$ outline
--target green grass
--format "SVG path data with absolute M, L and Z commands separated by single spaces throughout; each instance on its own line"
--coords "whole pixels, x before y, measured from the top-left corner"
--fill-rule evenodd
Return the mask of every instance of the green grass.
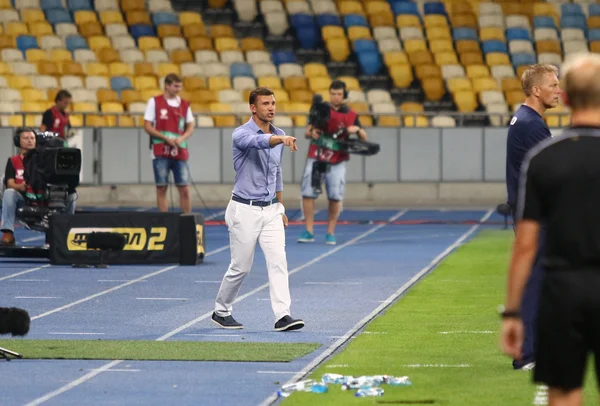
M 92 340 L 26 340 L 15 339 L 11 340 L 0 340 L 0 346 L 19 353 L 26 359 L 73 359 L 108 360 L 166 360 L 189 361 L 230 361 L 253 362 L 288 362 L 312 352 L 322 344 L 315 343 L 260 343 L 200 342 L 178 341 L 166 342 L 146 341 Z
M 282 403 L 287 406 L 298 405 L 402 404 L 424 404 L 426 400 L 434 400 L 434 404 L 453 405 L 501 406 L 532 405 L 537 388 L 531 381 L 531 372 L 512 371 L 511 360 L 502 354 L 498 347 L 500 320 L 496 308 L 504 301 L 507 272 L 513 238 L 513 231 L 484 231 L 454 253 L 415 286 L 401 299 L 369 324 L 365 330 L 368 334 L 361 334 L 349 343 L 347 347 L 318 368 L 309 378 L 320 380 L 324 373 L 336 373 L 355 376 L 384 374 L 410 377 L 413 384 L 408 387 L 380 386 L 386 391 L 382 397 L 355 398 L 353 391 L 341 391 L 338 385 L 330 385 L 327 394 L 294 393 Z M 586 384 L 586 404 L 596 404 L 598 398 L 594 374 L 588 373 Z M 462 368 L 416 368 L 407 366 L 415 364 L 470 365 Z M 492 334 L 472 333 L 439 334 L 459 331 L 492 331 Z

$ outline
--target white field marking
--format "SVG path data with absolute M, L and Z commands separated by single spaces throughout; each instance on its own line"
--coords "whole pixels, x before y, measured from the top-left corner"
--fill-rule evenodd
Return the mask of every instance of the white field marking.
M 354 336 L 328 336 L 328 338 L 337 339 L 349 339 L 357 337 L 353 335 Z
M 43 235 L 39 236 L 36 236 L 23 239 L 22 242 L 29 242 L 41 240 L 45 239 L 45 236 Z
M 298 372 L 288 371 L 257 371 L 258 374 L 294 374 Z
M 90 380 L 100 373 L 105 371 L 125 361 L 123 360 L 115 360 L 98 369 L 83 376 L 43 396 L 38 398 L 24 406 L 36 406 L 45 402 L 77 386 Z M 343 244 L 339 245 L 327 252 L 295 268 L 289 272 L 289 275 L 300 271 L 314 264 L 365 237 L 375 232 L 387 224 L 382 224 L 360 234 L 356 237 Z M 155 340 L 156 341 L 164 341 L 197 323 L 211 316 L 213 312 L 211 311 L 177 328 Z M 258 292 L 270 285 L 267 283 L 237 298 L 233 304 L 237 303 Z M 403 210 L 392 217 L 389 221 L 393 221 L 407 212 L 407 210 Z M 212 252 L 213 254 L 229 247 L 229 245 Z
M 305 284 L 310 285 L 360 285 L 363 283 L 359 282 L 305 282 Z
M 211 220 L 215 218 L 225 214 L 226 211 L 224 210 L 218 212 L 208 216 L 204 218 L 205 222 L 207 220 Z
M 41 279 L 14 279 L 11 281 L 20 282 L 49 282 L 49 280 Z
M 196 336 L 215 337 L 240 337 L 243 335 L 239 334 L 208 334 L 192 333 L 188 333 L 190 334 L 185 334 L 185 336 Z
M 98 280 L 98 282 L 128 282 L 133 280 L 127 279 L 122 280 L 114 279 L 109 279 L 107 280 Z M 145 280 L 143 281 L 139 281 L 142 282 L 148 282 Z
M 138 282 L 148 279 L 152 277 L 169 271 L 180 266 L 178 265 L 171 265 L 173 266 L 166 267 L 141 277 L 113 287 L 73 302 L 32 317 L 31 320 L 35 320 L 56 313 L 74 306 L 104 295 L 118 290 Z M 229 248 L 229 245 L 219 248 L 206 254 L 206 256 L 215 254 Z
M 22 271 L 9 275 L 2 277 L 0 277 L 0 281 L 1 281 L 13 278 L 43 269 L 52 266 L 49 264 L 42 266 Z
M 362 333 L 362 334 L 373 335 L 381 335 L 388 334 L 388 332 L 380 332 L 372 331 L 374 332 L 369 331 L 365 331 L 363 332 Z
M 438 333 L 444 335 L 455 334 L 492 334 L 496 333 L 496 332 L 488 330 L 476 331 L 461 330 L 457 331 L 443 331 Z
M 223 281 L 195 281 L 195 283 L 204 283 L 217 284 L 217 283 L 219 284 Z
M 142 370 L 138 369 L 110 369 L 103 371 L 99 371 L 100 372 L 139 372 Z M 94 372 L 99 370 L 95 369 L 88 369 L 88 371 L 91 371 Z
M 347 364 L 334 364 L 326 366 L 326 368 L 346 368 L 350 366 Z
M 469 368 L 473 365 L 467 364 L 408 364 L 406 365 L 402 365 L 403 367 L 412 368 Z
M 455 249 L 460 245 L 471 235 L 494 213 L 494 209 L 491 209 L 482 217 L 479 224 L 474 225 L 415 275 L 399 289 L 368 315 L 357 323 L 353 328 L 346 332 L 345 336 L 351 336 L 363 327 L 417 282 Z M 295 383 L 307 375 L 345 343 L 347 339 L 341 338 L 332 344 L 301 371 L 285 384 Z M 263 401 L 260 405 L 270 405 L 278 400 L 276 392 Z M 385 224 L 379 225 L 384 226 Z
M 548 405 L 548 387 L 544 385 L 538 385 L 535 394 L 534 399 L 532 404 L 536 406 L 544 406 Z
M 152 298 L 141 298 L 139 297 L 135 299 L 138 300 L 154 300 L 171 301 L 171 300 L 178 301 L 186 301 L 190 299 L 186 298 L 158 298 L 160 297 Z
M 42 296 L 16 296 L 15 299 L 59 299 L 60 297 Z
M 106 333 L 87 332 L 51 332 L 47 334 L 54 335 L 103 335 Z

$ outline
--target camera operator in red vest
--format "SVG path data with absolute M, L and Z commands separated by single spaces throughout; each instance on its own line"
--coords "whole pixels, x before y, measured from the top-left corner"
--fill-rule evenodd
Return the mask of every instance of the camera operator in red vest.
M 361 127 L 357 113 L 352 110 L 344 102 L 348 95 L 346 85 L 343 81 L 335 80 L 330 86 L 330 119 L 324 135 L 309 122 L 305 135 L 311 141 L 301 187 L 303 202 L 303 211 L 306 225 L 306 229 L 300 237 L 297 242 L 314 242 L 314 201 L 319 196 L 312 186 L 312 180 L 313 162 L 318 161 L 329 163 L 329 167 L 325 175 L 325 184 L 329 201 L 328 212 L 328 226 L 325 238 L 325 244 L 336 245 L 335 230 L 344 194 L 346 170 L 346 163 L 350 158 L 347 153 L 339 151 L 333 138 L 328 143 L 331 148 L 320 146 L 316 142 L 321 137 L 325 137 L 343 130 L 336 139 L 346 139 L 352 134 L 357 134 L 361 140 L 366 141 L 368 135 Z
M 72 101 L 72 95 L 66 90 L 60 90 L 55 97 L 55 106 L 52 107 L 44 112 L 40 129 L 41 132 L 49 131 L 58 134 L 61 138 L 65 139 L 69 138 L 70 123 L 69 119 L 69 115 L 66 110 Z
M 178 95 L 182 88 L 182 80 L 177 74 L 169 74 L 164 79 L 165 93 L 152 98 L 148 101 L 144 117 L 144 128 L 151 138 L 152 151 L 154 156 L 153 165 L 157 190 L 157 204 L 160 212 L 168 212 L 167 191 L 169 180 L 169 172 L 173 172 L 174 181 L 179 191 L 181 209 L 185 213 L 192 212 L 190 193 L 189 195 L 190 173 L 187 161 L 189 157 L 187 140 L 192 134 L 194 127 L 194 118 L 188 101 L 181 99 Z

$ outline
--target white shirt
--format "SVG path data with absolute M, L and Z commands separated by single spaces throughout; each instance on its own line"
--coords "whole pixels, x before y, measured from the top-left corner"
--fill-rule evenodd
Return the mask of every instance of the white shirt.
M 152 122 L 155 126 L 155 102 L 154 97 L 148 100 L 144 116 L 144 120 Z M 171 99 L 167 99 L 167 104 L 172 107 L 179 107 L 181 103 L 181 99 L 178 95 L 176 98 Z M 194 123 L 194 118 L 190 106 L 187 111 L 186 118 L 186 123 Z

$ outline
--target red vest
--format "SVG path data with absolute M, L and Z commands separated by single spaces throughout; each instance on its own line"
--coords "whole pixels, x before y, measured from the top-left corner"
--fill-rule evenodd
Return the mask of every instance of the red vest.
M 62 113 L 57 110 L 55 106 L 50 109 L 52 116 L 52 126 L 46 130 L 56 133 L 58 133 L 60 137 L 64 139 L 66 136 L 66 130 L 69 123 L 69 116 L 67 112 Z
M 24 175 L 24 171 L 23 158 L 21 155 L 11 156 L 11 162 L 15 171 L 15 184 L 21 184 L 25 183 Z M 43 196 L 43 190 L 35 192 L 29 184 L 25 193 L 27 197 L 33 200 L 41 199 Z
M 173 107 L 168 104 L 164 95 L 159 95 L 154 98 L 155 104 L 155 128 L 164 135 L 171 138 L 175 138 L 182 135 L 185 130 L 187 113 L 190 103 L 182 99 L 178 107 Z M 152 138 L 153 152 L 155 157 L 170 158 L 183 161 L 188 161 L 189 155 L 186 142 L 182 143 L 179 148 L 170 146 L 160 139 Z
M 317 157 L 319 151 L 319 147 L 314 140 L 311 143 L 308 154 L 309 158 L 317 159 L 328 162 L 333 164 L 349 160 L 349 154 L 338 150 L 321 147 L 320 155 Z M 328 127 L 326 133 L 331 134 L 336 132 L 341 128 L 347 128 L 355 124 L 357 115 L 354 111 L 350 110 L 344 114 L 331 108 L 330 115 L 330 119 L 328 123 Z M 346 139 L 350 136 L 346 130 L 336 138 L 339 139 Z

